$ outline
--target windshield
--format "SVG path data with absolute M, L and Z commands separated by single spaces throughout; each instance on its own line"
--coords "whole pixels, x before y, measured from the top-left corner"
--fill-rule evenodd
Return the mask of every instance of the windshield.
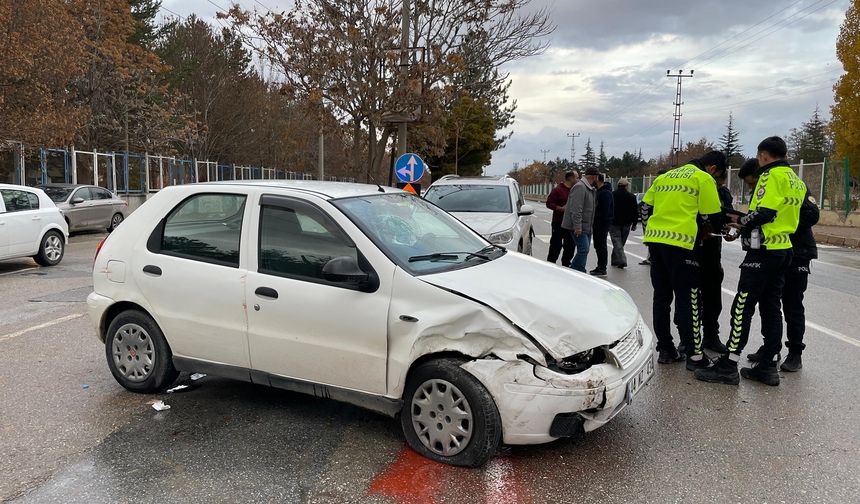
M 73 188 L 62 187 L 46 186 L 40 187 L 48 196 L 52 201 L 57 202 L 64 202 L 67 198 L 73 189 Z
M 407 194 L 393 193 L 336 200 L 331 202 L 351 219 L 394 262 L 414 274 L 432 273 L 480 264 L 504 254 L 504 250 L 492 245 L 454 218 L 437 207 L 417 197 Z
M 424 198 L 449 212 L 476 212 L 499 213 L 512 213 L 512 208 L 510 192 L 507 186 L 467 184 L 446 184 L 432 186 L 426 191 Z

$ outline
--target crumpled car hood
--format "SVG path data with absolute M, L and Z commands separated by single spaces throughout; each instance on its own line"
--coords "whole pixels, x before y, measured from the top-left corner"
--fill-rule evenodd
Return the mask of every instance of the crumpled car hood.
M 487 212 L 453 212 L 452 215 L 483 236 L 502 231 L 512 228 L 516 224 L 517 218 L 516 214 Z
M 462 269 L 418 277 L 423 281 L 475 300 L 494 309 L 537 340 L 554 358 L 559 359 L 599 346 L 610 344 L 620 339 L 635 326 L 639 318 L 639 312 L 631 297 L 622 289 L 607 282 L 522 254 L 509 253 L 493 261 Z

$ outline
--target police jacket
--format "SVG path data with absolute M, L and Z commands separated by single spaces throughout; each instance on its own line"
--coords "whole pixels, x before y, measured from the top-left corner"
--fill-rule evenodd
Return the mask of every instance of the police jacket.
M 794 257 L 798 259 L 810 260 L 818 258 L 816 241 L 813 233 L 812 228 L 819 220 L 819 209 L 812 195 L 807 188 L 806 196 L 801 206 L 800 212 L 799 223 L 796 232 L 790 236 Z

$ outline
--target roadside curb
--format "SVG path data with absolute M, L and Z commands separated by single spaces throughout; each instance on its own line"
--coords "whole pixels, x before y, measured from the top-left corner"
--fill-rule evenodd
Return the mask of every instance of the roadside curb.
M 860 248 L 860 238 L 848 238 L 840 236 L 820 233 L 814 233 L 816 242 L 820 244 L 825 244 L 843 247 L 856 248 Z

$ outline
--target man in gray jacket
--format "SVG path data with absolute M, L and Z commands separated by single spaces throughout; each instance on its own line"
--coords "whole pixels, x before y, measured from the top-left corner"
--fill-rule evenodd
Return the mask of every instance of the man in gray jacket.
M 569 267 L 578 271 L 586 272 L 586 262 L 590 246 L 590 242 L 593 231 L 593 224 L 596 205 L 595 185 L 600 172 L 597 168 L 591 167 L 586 169 L 584 177 L 571 189 L 563 216 L 562 227 L 571 232 L 576 249 L 576 253 Z

